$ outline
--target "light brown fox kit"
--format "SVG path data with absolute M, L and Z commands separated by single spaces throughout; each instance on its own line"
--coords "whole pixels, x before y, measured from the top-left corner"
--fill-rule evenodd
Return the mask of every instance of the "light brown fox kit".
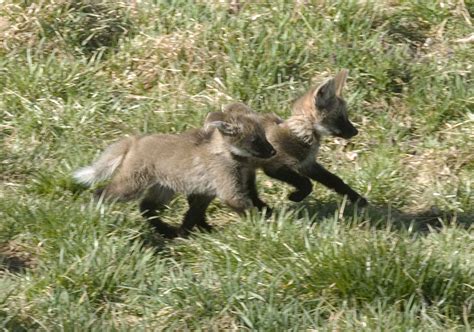
M 318 182 L 342 195 L 347 195 L 351 201 L 362 206 L 367 205 L 367 201 L 336 175 L 328 171 L 315 160 L 318 152 L 322 136 L 331 135 L 348 139 L 356 135 L 358 131 L 348 119 L 346 103 L 342 97 L 342 90 L 348 74 L 348 70 L 343 70 L 334 77 L 311 89 L 294 103 L 291 116 L 284 121 L 272 114 L 261 114 L 260 118 L 268 139 L 277 151 L 277 155 L 271 159 L 263 160 L 254 160 L 256 166 L 262 168 L 267 175 L 293 185 L 297 190 L 289 195 L 289 199 L 293 201 L 300 201 L 311 193 L 312 185 L 308 177 Z M 248 178 L 248 186 L 255 206 L 262 207 L 266 204 L 259 199 L 255 186 L 255 178 Z M 235 103 L 224 108 L 224 114 L 252 112 L 245 104 Z M 218 120 L 219 114 L 214 113 L 213 118 Z
M 125 201 L 140 198 L 140 211 L 160 233 L 167 237 L 173 237 L 186 234 L 196 224 L 204 228 L 210 227 L 205 220 L 205 210 L 216 196 L 237 212 L 242 213 L 253 206 L 252 201 L 246 188 L 246 178 L 254 173 L 253 166 L 247 162 L 248 158 L 271 158 L 276 152 L 266 138 L 264 130 L 255 114 L 228 113 L 217 121 L 206 121 L 206 129 L 196 129 L 180 134 L 160 134 L 129 137 L 109 146 L 93 164 L 76 171 L 74 176 L 77 181 L 86 184 L 90 184 L 110 178 L 110 183 L 102 190 L 97 193 L 105 198 Z M 178 192 L 186 195 L 189 206 L 180 229 L 178 230 L 161 221 L 157 216 L 157 210 L 162 209 Z

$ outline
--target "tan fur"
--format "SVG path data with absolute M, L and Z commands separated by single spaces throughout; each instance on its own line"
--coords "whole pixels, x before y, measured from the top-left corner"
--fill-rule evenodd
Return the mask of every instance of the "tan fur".
M 342 97 L 342 92 L 346 82 L 348 75 L 348 70 L 346 69 L 344 69 L 342 70 L 336 74 L 335 78 L 336 92 L 336 96 Z
M 293 117 L 279 125 L 271 125 L 267 126 L 267 137 L 269 141 L 274 147 L 277 152 L 276 156 L 270 159 L 253 159 L 256 167 L 260 167 L 266 169 L 276 169 L 283 165 L 300 172 L 304 172 L 305 167 L 315 161 L 316 156 L 320 145 L 320 137 L 312 133 L 304 121 L 298 121 L 298 118 Z
M 326 87 L 328 91 L 336 96 L 336 100 L 341 100 L 343 88 L 347 79 L 348 73 L 348 69 L 343 69 L 334 76 L 336 77 L 328 79 L 324 82 L 311 88 L 302 96 L 293 103 L 292 110 L 292 116 L 303 116 L 303 120 L 309 124 L 313 125 L 319 123 L 324 118 L 324 114 L 321 110 L 317 108 L 315 101 L 318 97 L 317 95 L 321 88 Z M 341 105 L 334 105 L 333 108 L 336 109 Z M 293 126 L 293 129 L 298 131 L 297 127 Z M 341 110 L 341 112 L 345 112 L 345 110 Z
M 182 136 L 161 134 L 146 136 L 136 139 L 130 149 L 105 192 L 107 197 L 127 200 L 135 198 L 151 185 L 157 183 L 170 191 L 186 194 L 203 194 L 209 196 L 218 196 L 227 202 L 238 201 L 241 209 L 247 209 L 251 205 L 246 201 L 244 192 L 238 190 L 238 179 L 230 174 L 237 173 L 238 165 L 232 157 L 219 131 L 215 130 L 206 142 L 196 145 L 192 139 L 182 139 Z
M 260 114 L 260 120 L 265 129 L 268 140 L 273 145 L 277 152 L 276 156 L 270 159 L 254 160 L 255 165 L 262 168 L 269 175 L 295 185 L 311 186 L 298 177 L 309 177 L 333 189 L 342 194 L 348 194 L 351 200 L 356 200 L 360 197 L 338 177 L 328 172 L 315 161 L 321 142 L 322 135 L 334 135 L 349 138 L 357 134 L 356 130 L 347 118 L 347 111 L 345 102 L 342 98 L 342 92 L 349 71 L 343 69 L 335 77 L 327 80 L 321 84 L 311 88 L 301 97 L 294 102 L 292 109 L 292 115 L 284 121 L 274 115 Z M 252 112 L 246 105 L 235 103 L 226 107 L 223 112 L 241 112 L 245 111 Z M 321 178 L 322 174 L 329 179 Z
M 160 134 L 130 137 L 116 143 L 109 147 L 90 168 L 94 169 L 96 174 L 106 172 L 109 165 L 100 162 L 105 159 L 121 160 L 119 164 L 115 166 L 110 182 L 101 194 L 106 198 L 126 201 L 140 197 L 148 190 L 147 197 L 151 196 L 161 204 L 166 204 L 176 192 L 186 195 L 200 195 L 208 197 L 218 197 L 239 213 L 253 206 L 241 181 L 248 172 L 253 172 L 253 166 L 246 161 L 245 155 L 253 152 L 247 147 L 247 143 L 252 137 L 257 136 L 264 140 L 273 154 L 273 149 L 265 138 L 265 134 L 255 115 L 242 115 L 238 114 L 226 116 L 225 130 L 237 132 L 231 135 L 223 134 L 220 128 L 211 128 L 207 130 L 196 129 L 180 134 Z M 76 173 L 76 179 L 81 183 L 80 171 Z M 222 125 L 222 121 L 207 123 L 212 125 L 216 123 Z M 122 149 L 113 149 L 114 146 L 127 147 Z M 87 178 L 87 183 L 95 182 Z
M 296 115 L 300 115 L 312 120 L 317 120 L 317 114 L 316 109 L 314 103 L 315 94 L 317 91 L 317 87 L 314 87 L 309 90 L 302 96 L 295 101 L 292 108 L 292 114 L 296 116 Z
M 317 108 L 316 103 L 320 89 L 328 85 L 330 91 L 334 91 L 336 98 L 339 98 L 342 94 L 342 90 L 348 75 L 348 71 L 344 68 L 333 78 L 327 80 L 321 84 L 311 88 L 301 97 L 295 101 L 292 107 L 292 114 L 287 120 L 280 124 L 265 127 L 268 139 L 278 152 L 277 158 L 278 162 L 292 167 L 300 172 L 304 172 L 308 165 L 312 163 L 316 158 L 321 142 L 321 138 L 325 133 L 320 132 L 320 128 L 321 122 L 326 116 L 323 111 Z M 346 112 L 346 110 L 337 110 L 332 109 L 331 112 Z M 337 108 L 341 105 L 337 103 L 332 106 Z M 262 164 L 268 164 L 271 162 L 261 161 Z

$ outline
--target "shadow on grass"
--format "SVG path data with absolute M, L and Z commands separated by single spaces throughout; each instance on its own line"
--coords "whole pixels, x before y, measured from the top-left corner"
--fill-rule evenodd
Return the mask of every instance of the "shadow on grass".
M 404 211 L 389 204 L 370 204 L 365 208 L 359 208 L 347 201 L 339 199 L 325 200 L 316 199 L 313 195 L 298 203 L 287 201 L 278 203 L 268 202 L 277 216 L 280 212 L 293 211 L 298 218 L 306 218 L 313 223 L 317 223 L 324 219 L 335 218 L 342 223 L 346 222 L 356 224 L 367 224 L 376 229 L 390 229 L 402 231 L 406 230 L 421 234 L 426 234 L 432 231 L 438 231 L 448 224 L 465 229 L 473 228 L 474 218 L 474 208 L 464 212 L 456 212 L 443 210 L 435 206 L 414 212 Z M 151 249 L 162 257 L 176 259 L 173 245 L 179 241 L 192 239 L 194 235 L 203 231 L 195 228 L 187 238 L 167 239 L 153 229 L 154 228 L 143 218 L 141 222 L 149 225 L 144 227 L 139 238 L 143 248 Z M 14 256 L 8 257 L 3 255 L 0 246 L 0 272 L 6 269 L 16 273 L 22 271 L 29 266 Z M 209 221 L 213 227 L 212 232 L 220 232 L 223 228 L 229 227 L 229 223 L 226 219 L 222 224 L 211 217 L 213 209 L 220 210 L 225 204 L 217 202 L 211 205 L 207 212 Z M 175 215 L 168 209 L 159 212 L 165 222 L 177 227 L 181 224 L 184 214 Z M 183 197 L 178 195 L 172 202 L 172 211 L 186 210 L 187 204 Z M 75 195 L 92 190 L 75 184 L 69 188 Z
M 435 206 L 416 212 L 406 212 L 388 205 L 370 205 L 363 209 L 357 207 L 350 203 L 344 204 L 339 204 L 336 202 L 314 201 L 306 201 L 298 204 L 301 216 L 307 215 L 315 221 L 336 216 L 341 220 L 352 220 L 356 218 L 361 221 L 368 222 L 373 226 L 378 227 L 385 227 L 389 222 L 397 229 L 406 229 L 411 228 L 413 231 L 421 233 L 439 229 L 448 223 L 452 223 L 462 228 L 467 229 L 473 225 L 474 219 L 474 211 L 468 211 L 463 213 L 448 211 L 444 211 Z
M 316 223 L 325 218 L 337 218 L 341 223 L 350 222 L 368 223 L 373 227 L 380 229 L 385 229 L 389 224 L 395 230 L 408 230 L 422 234 L 440 229 L 447 224 L 454 224 L 462 228 L 467 229 L 473 225 L 474 217 L 474 211 L 469 211 L 466 213 L 454 213 L 450 211 L 443 211 L 436 207 L 417 212 L 406 212 L 388 205 L 370 205 L 363 209 L 357 207 L 349 202 L 331 201 L 321 201 L 312 199 L 308 199 L 300 203 L 291 203 L 288 209 L 296 211 L 296 215 L 300 218 L 306 217 Z M 140 238 L 144 248 L 152 248 L 159 256 L 176 258 L 173 252 L 173 247 L 171 244 L 191 238 L 192 240 L 194 234 L 201 231 L 196 229 L 185 239 L 181 238 L 167 239 L 155 231 L 152 226 L 147 226 L 142 234 Z M 212 232 L 218 232 L 229 225 L 214 225 Z M 279 214 L 278 209 L 274 209 L 274 213 Z M 210 221 L 213 225 L 212 217 Z

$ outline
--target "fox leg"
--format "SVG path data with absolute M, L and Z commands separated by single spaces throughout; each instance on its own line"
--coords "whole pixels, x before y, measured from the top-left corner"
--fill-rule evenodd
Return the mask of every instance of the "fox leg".
M 145 170 L 140 170 L 132 172 L 123 169 L 116 172 L 118 173 L 114 175 L 110 183 L 102 189 L 96 190 L 95 195 L 97 197 L 101 197 L 105 199 L 112 199 L 120 201 L 129 201 L 137 198 L 142 195 L 145 190 L 152 184 L 151 179 L 151 175 Z
M 295 187 L 297 190 L 289 194 L 288 198 L 292 201 L 297 202 L 301 201 L 311 193 L 312 189 L 312 185 L 310 180 L 306 177 L 298 173 L 287 166 L 283 166 L 278 168 L 264 168 L 264 173 L 271 177 L 287 183 Z
M 217 197 L 232 209 L 240 215 L 244 215 L 246 210 L 250 209 L 254 206 L 251 199 L 247 196 L 249 195 L 231 193 L 224 191 L 226 192 L 218 192 L 218 193 Z
M 166 238 L 173 238 L 177 236 L 177 229 L 174 227 L 167 224 L 161 220 L 158 216 L 158 211 L 163 210 L 167 204 L 173 197 L 175 193 L 170 189 L 159 184 L 156 184 L 149 188 L 144 198 L 140 201 L 139 206 L 140 212 L 144 218 L 148 220 L 152 227 Z
M 248 193 L 253 204 L 259 211 L 262 211 L 265 207 L 266 211 L 266 217 L 268 218 L 270 217 L 272 213 L 272 209 L 264 202 L 260 199 L 258 193 L 256 185 L 256 176 L 255 171 L 253 171 L 248 173 L 247 177 L 246 186 Z
M 141 187 L 132 182 L 125 181 L 115 180 L 103 188 L 97 189 L 94 193 L 95 198 L 98 199 L 102 198 L 106 200 L 129 201 L 138 197 L 142 192 L 145 186 Z
M 213 197 L 202 195 L 194 195 L 192 194 L 187 197 L 189 207 L 186 213 L 182 224 L 178 232 L 183 236 L 187 236 L 192 229 L 196 225 L 204 230 L 209 231 L 213 228 L 206 221 L 206 212 L 207 208 L 213 199 Z
M 308 167 L 304 169 L 302 173 L 306 175 L 312 179 L 320 183 L 328 188 L 333 190 L 342 195 L 347 195 L 350 201 L 357 204 L 362 207 L 368 205 L 367 200 L 345 183 L 341 178 L 325 169 L 323 166 L 315 162 Z
M 240 215 L 244 215 L 246 210 L 253 208 L 254 206 L 248 192 L 247 185 L 248 178 L 249 178 L 245 172 L 242 174 L 231 176 L 230 175 L 218 185 L 216 189 L 215 196 L 232 209 Z
M 254 206 L 253 205 L 250 199 L 231 198 L 229 199 L 225 199 L 224 202 L 232 209 L 240 215 L 244 215 L 246 210 L 250 209 Z

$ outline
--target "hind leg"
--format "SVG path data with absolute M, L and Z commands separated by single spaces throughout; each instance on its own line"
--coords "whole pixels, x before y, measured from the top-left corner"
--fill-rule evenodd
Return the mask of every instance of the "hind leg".
M 206 218 L 206 211 L 213 198 L 208 196 L 202 195 L 190 195 L 187 197 L 189 208 L 185 215 L 184 219 L 179 231 L 179 235 L 185 236 L 189 234 L 193 227 L 197 225 L 200 228 L 209 232 L 213 227 L 207 223 Z
M 154 229 L 167 238 L 173 238 L 177 236 L 177 229 L 174 227 L 169 225 L 161 220 L 158 215 L 158 212 L 166 207 L 166 204 L 170 202 L 173 197 L 175 193 L 170 189 L 159 184 L 155 184 L 146 192 L 145 197 L 141 200 L 139 204 L 139 208 L 140 212 L 145 219 L 149 222 Z
M 147 186 L 139 186 L 138 184 L 131 181 L 114 180 L 104 188 L 98 189 L 94 192 L 94 197 L 97 199 L 109 200 L 124 201 L 129 201 L 138 197 L 142 194 L 143 190 Z
M 164 209 L 174 196 L 175 192 L 170 189 L 159 184 L 155 184 L 147 190 L 145 195 L 139 204 L 140 211 L 144 217 L 148 218 L 153 217 L 157 215 L 157 211 Z

